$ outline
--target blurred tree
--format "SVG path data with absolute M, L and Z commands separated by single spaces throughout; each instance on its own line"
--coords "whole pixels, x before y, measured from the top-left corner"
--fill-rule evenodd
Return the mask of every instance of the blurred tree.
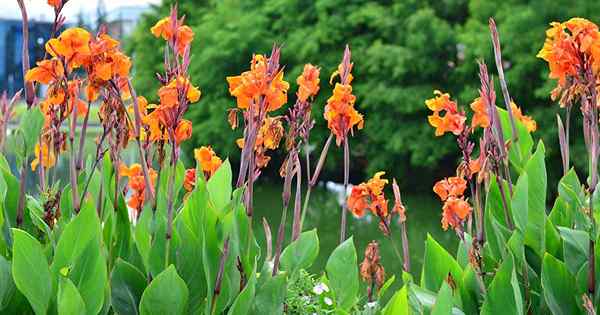
M 225 76 L 238 74 L 246 69 L 253 53 L 268 53 L 274 42 L 283 45 L 281 62 L 285 65 L 287 79 L 291 84 L 289 104 L 295 100 L 296 78 L 306 62 L 322 66 L 322 87 L 313 111 L 317 123 L 310 139 L 319 150 L 328 133 L 322 114 L 324 104 L 332 92 L 327 80 L 339 62 L 346 42 L 352 47 L 358 110 L 365 114 L 365 128 L 357 133 L 351 141 L 353 176 L 361 176 L 382 169 L 399 178 L 401 183 L 416 188 L 431 189 L 430 173 L 437 177 L 454 172 L 457 151 L 450 135 L 437 140 L 427 122 L 428 112 L 423 101 L 431 96 L 434 89 L 448 91 L 466 109 L 477 93 L 478 81 L 476 59 L 486 60 L 492 73 L 496 74 L 487 24 L 489 17 L 494 17 L 499 25 L 509 89 L 515 102 L 538 121 L 539 129 L 535 137 L 542 137 L 549 147 L 551 163 L 559 168 L 555 113 L 559 107 L 551 102 L 548 95 L 554 83 L 548 80 L 546 64 L 534 56 L 542 45 L 549 22 L 580 15 L 598 23 L 600 16 L 600 3 L 587 1 L 545 0 L 511 0 L 499 2 L 481 0 L 379 1 L 316 0 L 224 1 L 179 0 L 180 9 L 196 34 L 192 47 L 191 80 L 203 90 L 202 100 L 191 108 L 189 117 L 194 123 L 193 139 L 189 147 L 210 144 L 222 155 L 238 158 L 238 150 L 234 143 L 241 131 L 230 131 L 226 118 L 226 110 L 236 105 L 229 95 Z M 137 90 L 150 99 L 156 99 L 157 84 L 154 73 L 162 68 L 162 41 L 153 39 L 149 29 L 159 18 L 168 14 L 170 4 L 163 4 L 156 7 L 140 21 L 138 28 L 127 44 L 134 58 Z M 572 160 L 581 168 L 587 161 L 575 158 L 582 142 L 576 139 Z M 329 166 L 341 157 L 341 150 L 332 149 Z M 504 104 L 498 88 L 498 105 Z M 329 175 L 338 176 L 342 173 L 336 170 Z M 572 130 L 575 138 L 580 130 Z

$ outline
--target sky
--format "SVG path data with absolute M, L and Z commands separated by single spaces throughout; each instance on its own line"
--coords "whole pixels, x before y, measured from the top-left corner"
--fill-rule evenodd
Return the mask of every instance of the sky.
M 99 0 L 69 0 L 62 12 L 67 19 L 67 22 L 75 22 L 79 12 L 83 11 L 85 16 L 94 15 Z M 48 20 L 53 19 L 54 14 L 52 8 L 48 5 L 46 0 L 24 0 L 30 19 L 39 20 Z M 103 1 L 108 12 L 119 7 L 124 6 L 158 4 L 162 0 L 103 0 Z M 21 19 L 20 11 L 16 0 L 0 0 L 2 8 L 0 11 L 0 18 Z

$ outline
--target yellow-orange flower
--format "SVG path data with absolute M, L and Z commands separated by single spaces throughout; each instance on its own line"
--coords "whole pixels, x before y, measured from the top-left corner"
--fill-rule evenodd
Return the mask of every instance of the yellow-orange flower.
M 31 82 L 35 81 L 44 84 L 48 84 L 59 81 L 64 75 L 64 69 L 63 65 L 61 61 L 57 59 L 51 59 L 49 60 L 44 60 L 37 62 L 37 66 L 32 68 L 27 71 L 24 78 L 26 82 Z
M 470 106 L 474 113 L 472 120 L 471 126 L 473 129 L 477 127 L 487 128 L 490 124 L 490 120 L 487 109 L 483 100 L 479 97 L 472 102 Z
M 55 8 L 56 9 L 58 9 L 62 4 L 62 0 L 47 0 L 48 5 L 49 5 Z
M 523 115 L 521 109 L 513 102 L 511 102 L 511 106 L 512 112 L 514 117 L 522 123 L 523 123 L 526 128 L 529 132 L 533 132 L 536 131 L 537 127 L 536 121 L 530 116 Z
M 449 226 L 454 228 L 458 228 L 462 223 L 471 213 L 472 209 L 468 202 L 462 198 L 450 197 L 444 202 L 443 211 L 441 223 L 444 230 L 447 230 Z
M 183 184 L 184 188 L 187 192 L 191 192 L 194 188 L 196 183 L 196 169 L 194 168 L 190 168 L 185 171 L 185 175 Z
M 176 79 L 173 79 L 168 85 L 164 86 L 159 89 L 158 94 L 160 99 L 161 105 L 168 107 L 176 107 L 179 103 L 179 91 L 185 91 L 186 95 L 186 99 L 191 103 L 195 103 L 200 99 L 201 93 L 199 89 L 195 87 L 190 83 L 189 79 L 180 76 Z
M 298 77 L 296 81 L 299 87 L 297 94 L 298 98 L 302 101 L 306 101 L 309 97 L 314 96 L 317 94 L 320 88 L 319 86 L 320 80 L 319 76 L 320 74 L 320 68 L 316 67 L 311 64 L 305 64 L 302 74 Z
M 136 211 L 136 216 L 139 215 L 144 203 L 145 199 L 146 182 L 143 174 L 142 165 L 135 163 L 128 167 L 124 164 L 119 165 L 119 175 L 125 177 L 129 177 L 128 183 L 128 187 L 133 191 L 128 201 L 128 206 Z M 157 177 L 157 173 L 152 168 L 148 168 L 148 174 L 151 185 L 154 186 Z M 153 190 L 153 187 L 149 188 Z
M 210 178 L 217 170 L 221 165 L 222 161 L 215 153 L 210 146 L 203 146 L 194 150 L 194 155 L 195 159 L 200 166 L 201 170 L 203 171 L 207 178 Z
M 338 146 L 343 142 L 347 135 L 356 125 L 358 129 L 362 129 L 364 124 L 363 116 L 354 108 L 356 98 L 352 93 L 352 86 L 349 84 L 344 84 L 336 83 L 333 91 L 333 95 L 329 98 L 325 107 L 324 117 L 328 123 L 328 127 L 335 136 L 336 138 L 336 143 Z
M 156 37 L 161 37 L 165 40 L 170 41 L 174 41 L 177 54 L 182 55 L 185 51 L 186 47 L 189 46 L 193 39 L 194 33 L 190 27 L 185 25 L 180 25 L 178 21 L 173 22 L 170 17 L 165 17 L 157 22 L 151 29 L 151 33 Z
M 461 177 L 456 176 L 454 177 L 445 178 L 439 181 L 434 185 L 433 190 L 440 198 L 443 201 L 447 200 L 450 197 L 458 197 L 462 196 L 467 186 L 467 181 Z
M 388 180 L 381 178 L 386 172 L 377 172 L 370 180 L 353 187 L 350 195 L 347 200 L 348 209 L 356 216 L 359 217 L 363 216 L 367 208 L 375 215 L 384 218 L 388 216 L 388 203 L 383 192 L 384 187 L 388 182 Z
M 448 93 L 443 93 L 435 89 L 434 94 L 434 98 L 426 100 L 425 103 L 428 108 L 433 111 L 432 115 L 428 116 L 428 120 L 431 126 L 435 127 L 435 136 L 442 136 L 447 132 L 451 132 L 456 135 L 459 135 L 464 129 L 466 118 L 462 112 L 458 112 L 458 108 L 456 102 L 452 101 Z M 443 116 L 439 113 L 446 112 Z
M 37 166 L 41 164 L 45 168 L 50 168 L 54 166 L 56 162 L 55 155 L 53 151 L 44 140 L 41 145 L 37 143 L 34 150 L 34 154 L 35 158 L 31 163 L 31 168 L 34 172 L 37 168 Z
M 70 70 L 79 67 L 88 59 L 91 52 L 90 45 L 91 36 L 89 32 L 82 28 L 74 27 L 76 28 L 70 28 L 62 32 L 61 35 L 57 38 L 50 39 L 46 44 L 46 51 L 51 55 L 55 57 L 59 56 L 65 58 L 67 64 Z
M 290 84 L 283 79 L 284 73 L 280 70 L 272 79 L 267 70 L 268 64 L 268 58 L 259 54 L 253 56 L 250 70 L 244 72 L 240 75 L 227 77 L 230 94 L 236 98 L 237 106 L 241 109 L 248 109 L 251 103 L 258 107 L 262 99 L 267 112 L 276 110 L 282 107 L 287 101 L 287 92 Z
M 191 121 L 185 119 L 181 119 L 183 120 L 180 120 L 175 130 L 175 142 L 178 144 L 190 138 L 192 133 L 192 125 Z

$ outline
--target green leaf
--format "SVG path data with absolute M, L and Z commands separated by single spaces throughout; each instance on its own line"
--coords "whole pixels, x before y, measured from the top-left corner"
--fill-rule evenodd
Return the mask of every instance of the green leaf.
M 119 314 L 138 314 L 138 307 L 142 295 L 146 286 L 146 280 L 143 274 L 134 266 L 123 260 L 118 258 L 112 271 L 111 276 L 111 304 L 115 312 Z
M 519 120 L 515 119 L 515 123 L 518 137 L 518 145 L 511 145 L 509 151 L 509 159 L 511 164 L 519 171 L 524 167 L 531 153 L 534 143 L 531 135 L 523 124 Z M 503 132 L 504 140 L 508 141 L 512 139 L 512 126 L 506 109 L 498 107 L 498 112 Z
M 234 301 L 231 307 L 228 312 L 228 315 L 243 315 L 248 314 L 252 307 L 252 302 L 254 301 L 256 292 L 256 273 L 254 269 L 250 275 L 250 278 L 247 284 Z
M 286 278 L 284 274 L 279 274 L 273 277 L 270 277 L 265 281 L 263 285 L 258 288 L 256 293 L 254 309 L 254 314 L 283 314 L 283 306 L 286 294 Z
M 436 301 L 431 313 L 431 315 L 442 315 L 451 314 L 453 306 L 453 297 L 452 290 L 445 281 L 441 287 L 436 298 Z
M 12 271 L 16 286 L 26 297 L 37 315 L 46 314 L 52 294 L 52 282 L 46 257 L 44 255 L 42 247 L 40 243 L 26 232 L 18 229 L 13 229 L 13 260 Z
M 575 230 L 563 227 L 558 227 L 559 232 L 563 240 L 563 256 L 565 259 L 566 266 L 572 274 L 576 274 L 581 267 L 587 262 L 588 256 L 588 252 L 589 236 L 587 232 L 579 230 Z
M 140 303 L 140 314 L 146 315 L 157 314 L 155 315 L 170 314 L 185 314 L 188 301 L 188 290 L 186 284 L 177 273 L 174 266 L 171 265 L 158 275 L 143 292 Z
M 11 272 L 11 262 L 7 260 L 0 254 L 0 311 L 4 310 L 8 305 L 8 304 L 13 297 L 16 289 Z
M 22 132 L 24 139 L 26 155 L 33 152 L 35 146 L 38 141 L 45 120 L 44 115 L 41 111 L 40 106 L 35 106 L 24 112 L 20 120 L 19 130 Z
M 513 219 L 517 228 L 521 231 L 524 232 L 526 229 L 528 221 L 528 185 L 529 179 L 527 173 L 523 171 L 519 177 L 515 186 L 511 204 L 512 206 L 512 211 Z
M 421 277 L 421 286 L 434 292 L 438 291 L 450 272 L 455 281 L 460 281 L 462 278 L 462 270 L 456 260 L 437 242 L 428 234 L 425 246 L 425 250 L 423 266 Z
M 86 314 L 86 307 L 84 302 L 79 292 L 71 280 L 65 277 L 60 277 L 60 281 L 57 300 L 57 307 L 59 315 L 81 315 Z
M 232 188 L 232 173 L 231 166 L 229 160 L 225 160 L 225 161 L 218 169 L 215 173 L 209 180 L 207 184 L 207 188 L 209 193 L 210 199 L 215 210 L 218 211 L 222 210 L 229 202 L 231 198 Z
M 337 307 L 343 310 L 349 310 L 356 304 L 359 286 L 357 256 L 352 237 L 351 237 L 338 246 L 333 252 L 329 258 L 326 265 L 326 271 L 330 286 L 334 294 Z
M 568 271 L 564 263 L 549 254 L 544 254 L 541 280 L 544 297 L 552 313 L 556 315 L 561 314 L 575 314 L 579 313 L 577 306 L 578 302 L 576 298 L 577 291 L 575 285 L 576 281 L 572 274 Z
M 287 246 L 284 250 L 281 256 L 281 262 L 282 270 L 290 271 L 291 273 L 295 273 L 299 270 L 309 268 L 317 257 L 319 250 L 319 241 L 316 229 L 304 232 L 300 235 L 298 239 Z
M 385 307 L 382 313 L 385 315 L 407 315 L 412 313 L 409 311 L 408 294 L 408 289 L 406 285 L 396 292 Z
M 378 298 L 380 299 L 384 297 L 385 295 L 385 294 L 389 288 L 395 281 L 395 275 L 392 275 L 389 279 L 385 281 L 385 282 L 381 287 L 377 293 Z
M 481 314 L 516 314 L 523 315 L 523 302 L 515 270 L 514 269 L 512 256 L 508 255 L 496 273 L 489 287 L 487 295 L 482 307 Z
M 532 248 L 539 257 L 543 257 L 544 249 L 544 232 L 546 216 L 546 200 L 547 180 L 544 156 L 545 158 L 545 149 L 543 144 L 540 140 L 536 151 L 526 165 L 525 169 L 528 176 L 528 205 L 527 222 L 524 243 Z

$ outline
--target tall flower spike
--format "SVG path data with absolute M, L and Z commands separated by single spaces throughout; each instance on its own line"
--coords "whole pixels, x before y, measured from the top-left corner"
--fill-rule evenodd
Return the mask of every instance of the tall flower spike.
M 359 129 L 363 129 L 364 123 L 363 117 L 354 107 L 356 98 L 352 93 L 352 87 L 351 83 L 353 79 L 352 73 L 351 73 L 353 65 L 350 60 L 351 58 L 350 48 L 346 46 L 342 62 L 337 69 L 332 75 L 329 82 L 332 83 L 334 78 L 339 75 L 340 77 L 340 82 L 335 84 L 332 96 L 328 99 L 325 107 L 324 116 L 328 123 L 328 127 L 335 136 L 337 145 L 340 146 L 347 136 L 349 132 L 352 133 L 355 126 Z

